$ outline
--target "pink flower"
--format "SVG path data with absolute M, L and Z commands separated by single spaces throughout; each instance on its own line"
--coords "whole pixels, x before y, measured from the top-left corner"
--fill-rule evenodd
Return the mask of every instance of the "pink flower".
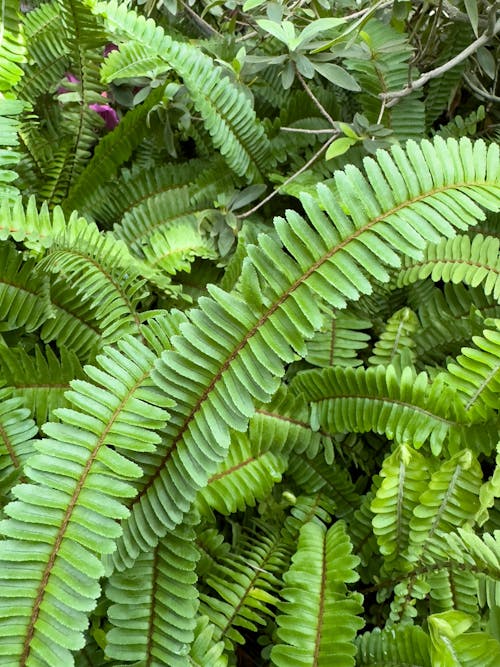
M 105 122 L 106 127 L 108 131 L 113 130 L 117 126 L 119 121 L 118 116 L 115 110 L 108 104 L 90 104 L 89 108 L 97 113 L 102 117 Z

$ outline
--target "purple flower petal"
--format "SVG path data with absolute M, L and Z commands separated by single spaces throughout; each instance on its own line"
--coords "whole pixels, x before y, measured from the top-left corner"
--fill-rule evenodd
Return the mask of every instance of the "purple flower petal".
M 105 47 L 104 46 L 103 56 L 106 57 L 113 51 L 118 50 L 118 46 L 112 42 L 108 42 L 110 43 L 107 43 Z
M 116 112 L 110 105 L 106 104 L 92 104 L 88 107 L 97 113 L 102 117 L 105 122 L 107 130 L 111 130 L 115 128 L 119 122 L 118 116 Z

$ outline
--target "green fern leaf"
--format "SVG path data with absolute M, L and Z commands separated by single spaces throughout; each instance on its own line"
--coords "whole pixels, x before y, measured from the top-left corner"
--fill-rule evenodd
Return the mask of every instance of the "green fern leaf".
M 185 522 L 173 532 L 164 537 L 155 549 L 139 557 L 131 570 L 111 576 L 105 594 L 114 603 L 109 607 L 108 616 L 113 628 L 107 632 L 106 655 L 110 658 L 127 661 L 141 660 L 152 666 L 168 665 L 172 667 L 187 667 L 190 663 L 187 653 L 194 636 L 195 616 L 198 605 L 197 592 L 194 586 L 196 576 L 194 570 L 199 555 L 193 543 L 195 535 L 190 517 L 186 517 Z
M 395 626 L 394 628 L 383 630 L 376 628 L 371 632 L 363 634 L 357 642 L 358 652 L 356 658 L 358 667 L 379 667 L 391 665 L 412 665 L 412 667 L 431 667 L 430 652 L 430 642 L 429 637 L 419 626 Z
M 297 551 L 292 558 L 292 566 L 284 576 L 285 586 L 281 594 L 286 601 L 279 606 L 283 613 L 277 617 L 277 637 L 285 643 L 275 645 L 271 652 L 271 662 L 278 667 L 288 667 L 329 664 L 333 661 L 340 667 L 353 667 L 355 651 L 354 637 L 364 623 L 358 616 L 362 609 L 362 596 L 358 593 L 349 594 L 345 584 L 359 579 L 355 569 L 360 559 L 351 555 L 351 545 L 342 522 L 337 522 L 328 531 L 313 523 L 306 524 L 301 530 Z M 300 629 L 297 624 L 300 617 Z
M 394 362 L 401 354 L 402 349 L 410 351 L 410 358 L 414 361 L 416 356 L 414 352 L 415 343 L 413 339 L 413 336 L 419 324 L 416 316 L 410 308 L 405 307 L 392 315 L 388 320 L 385 328 L 378 341 L 374 344 L 373 352 L 368 361 L 371 365 L 382 365 L 386 366 Z
M 160 438 L 153 430 L 163 428 L 167 415 L 165 408 L 172 403 L 151 390 L 149 376 L 156 356 L 132 338 L 125 338 L 117 345 L 121 350 L 108 349 L 106 354 L 98 357 L 99 367 L 86 367 L 87 374 L 94 383 L 76 380 L 66 396 L 75 409 L 61 409 L 56 413 L 61 423 L 48 423 L 43 427 L 48 439 L 37 441 L 37 453 L 30 458 L 24 472 L 29 482 L 16 487 L 14 493 L 18 500 L 8 504 L 4 511 L 9 518 L 1 522 L 1 530 L 6 539 L 0 542 L 1 578 L 3 591 L 0 654 L 22 667 L 35 663 L 40 665 L 71 664 L 70 651 L 81 648 L 84 643 L 83 632 L 87 625 L 87 614 L 94 606 L 99 590 L 98 580 L 105 572 L 99 556 L 112 552 L 121 530 L 116 520 L 128 515 L 122 500 L 135 494 L 130 482 L 142 474 L 141 468 L 125 457 L 127 451 L 152 451 Z
M 406 551 L 409 542 L 410 522 L 414 508 L 418 505 L 420 496 L 427 487 L 428 469 L 428 464 L 425 457 L 402 444 L 385 460 L 381 472 L 382 481 L 371 504 L 371 509 L 374 514 L 373 527 L 382 554 L 386 556 L 385 565 L 394 566 L 394 562 Z

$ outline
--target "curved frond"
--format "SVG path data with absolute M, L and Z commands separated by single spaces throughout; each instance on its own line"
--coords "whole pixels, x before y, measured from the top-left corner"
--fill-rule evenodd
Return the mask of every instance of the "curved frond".
M 121 530 L 116 520 L 128 515 L 122 499 L 132 496 L 135 491 L 130 482 L 142 474 L 140 467 L 126 458 L 127 451 L 151 451 L 160 438 L 153 430 L 163 428 L 167 415 L 165 408 L 172 403 L 152 389 L 149 378 L 155 355 L 131 337 L 118 343 L 120 350 L 110 349 L 98 359 L 99 367 L 85 367 L 91 382 L 76 380 L 66 396 L 74 408 L 57 410 L 60 423 L 47 423 L 43 428 L 48 438 L 36 442 L 37 453 L 30 458 L 24 472 L 28 482 L 15 487 L 14 494 L 17 499 L 4 509 L 9 518 L 1 522 L 0 527 L 5 539 L 0 542 L 1 577 L 3 594 L 0 654 L 23 667 L 35 662 L 40 665 L 71 664 L 70 651 L 84 646 L 83 632 L 87 625 L 87 613 L 94 607 L 104 569 L 99 559 L 102 554 L 112 552 Z
M 280 481 L 287 464 L 286 457 L 269 449 L 272 441 L 257 441 L 242 434 L 233 434 L 228 454 L 217 471 L 208 481 L 207 486 L 202 489 L 197 498 L 197 503 L 202 511 L 205 504 L 223 514 L 230 514 L 238 510 L 242 511 L 247 507 L 254 507 L 256 502 L 268 496 L 273 486 Z
M 461 426 L 467 425 L 468 421 L 457 396 L 439 379 L 430 382 L 426 372 L 417 373 L 408 366 L 399 373 L 393 365 L 367 368 L 350 369 L 336 368 L 302 372 L 294 381 L 294 389 L 301 392 L 312 405 L 312 423 L 331 433 L 348 431 L 353 432 L 375 431 L 401 443 L 409 442 L 419 449 L 428 440 L 434 454 L 439 452 L 448 437 L 455 441 L 460 437 Z
M 341 667 L 350 667 L 355 664 L 354 655 L 356 651 L 353 641 L 357 632 L 365 623 L 360 619 L 362 596 L 358 593 L 348 593 L 346 584 L 358 580 L 355 569 L 360 559 L 351 555 L 352 547 L 342 522 L 337 522 L 328 531 L 314 523 L 308 523 L 301 530 L 298 545 L 289 570 L 284 576 L 285 586 L 281 594 L 285 601 L 279 605 L 282 612 L 277 618 L 277 636 L 283 643 L 276 644 L 271 651 L 271 662 L 278 667 L 298 667 L 305 664 L 314 665 L 333 663 Z M 296 631 L 300 617 L 300 632 Z
M 437 244 L 429 244 L 424 252 L 424 259 L 418 262 L 405 257 L 404 266 L 398 275 L 398 285 L 401 286 L 430 276 L 434 281 L 455 282 L 462 282 L 473 287 L 481 285 L 487 295 L 492 294 L 497 301 L 500 296 L 500 260 L 499 255 L 500 239 L 476 233 L 472 238 L 467 235 L 459 235 L 451 239 L 441 239 Z
M 474 336 L 472 340 L 476 347 L 462 347 L 462 353 L 455 362 L 448 365 L 448 373 L 444 377 L 446 382 L 458 392 L 462 399 L 466 410 L 476 409 L 485 414 L 489 408 L 498 409 L 499 405 L 498 395 L 500 386 L 500 320 L 489 320 L 485 323 L 496 327 L 484 329 L 482 336 Z
M 444 142 L 436 138 L 435 143 L 423 142 L 420 147 L 408 141 L 406 153 L 400 146 L 366 160 L 367 179 L 355 167 L 335 174 L 338 195 L 349 216 L 336 201 L 330 188 L 319 185 L 316 200 L 305 194 L 302 202 L 312 224 L 293 211 L 275 223 L 283 247 L 269 235 L 261 235 L 258 246 L 251 246 L 242 273 L 250 272 L 249 289 L 231 293 L 209 285 L 209 297 L 199 298 L 199 308 L 191 311 L 171 349 L 165 352 L 157 365 L 154 378 L 161 389 L 176 401 L 161 447 L 162 460 L 131 506 L 131 518 L 123 524 L 127 542 L 119 540 L 115 563 L 120 568 L 136 556 L 139 543 L 153 545 L 158 538 L 175 527 L 227 453 L 230 429 L 245 431 L 256 402 L 267 402 L 276 391 L 287 364 L 306 352 L 304 341 L 311 337 L 322 321 L 317 300 L 322 299 L 336 309 L 372 290 L 368 277 L 388 281 L 386 266 L 399 264 L 398 253 L 410 252 L 417 257 L 427 242 L 442 234 L 453 236 L 454 226 L 463 227 L 485 217 L 480 205 L 496 210 L 500 205 L 499 147 L 466 140 Z M 408 428 L 414 441 L 421 443 L 430 436 L 437 452 L 451 428 L 446 416 L 456 409 L 456 400 L 446 406 L 441 384 L 433 383 L 427 395 L 427 379 L 423 374 L 414 386 L 412 376 L 405 376 L 404 389 L 426 410 L 430 402 L 436 410 L 431 420 L 422 409 L 412 410 L 394 401 L 390 406 L 406 417 L 389 427 L 397 438 Z M 464 213 L 459 217 L 443 217 L 441 203 L 444 199 L 455 203 Z M 407 394 L 402 395 L 393 370 L 390 396 L 406 401 Z M 384 411 L 381 423 L 385 429 L 387 417 Z

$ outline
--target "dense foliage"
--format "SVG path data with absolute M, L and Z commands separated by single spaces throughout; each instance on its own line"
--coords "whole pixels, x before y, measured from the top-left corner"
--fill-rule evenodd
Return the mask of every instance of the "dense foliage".
M 500 665 L 500 298 L 499 3 L 484 0 L 371 1 L 154 0 L 129 4 L 110 0 L 3 0 L 0 39 L 0 534 L 0 664 L 5 667 L 119 666 L 217 667 L 232 666 L 494 667 Z

